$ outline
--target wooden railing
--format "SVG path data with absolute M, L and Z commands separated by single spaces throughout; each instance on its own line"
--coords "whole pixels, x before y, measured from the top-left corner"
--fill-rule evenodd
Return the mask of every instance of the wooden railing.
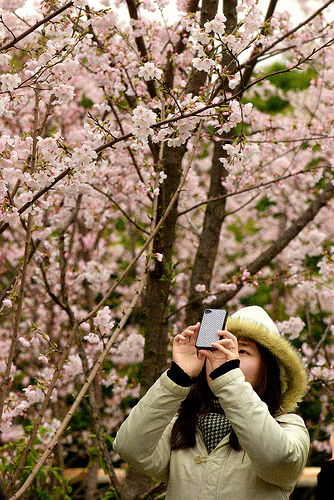
M 317 476 L 320 470 L 320 467 L 306 467 L 301 474 L 298 480 L 296 487 L 312 487 L 316 486 L 317 482 Z M 88 468 L 75 468 L 71 469 L 67 469 L 63 471 L 63 477 L 74 483 L 81 483 L 85 478 L 88 474 L 89 470 Z M 97 475 L 97 482 L 100 484 L 106 484 L 110 482 L 109 476 L 104 473 L 103 469 L 99 469 Z M 126 473 L 125 469 L 115 469 L 116 474 L 117 478 L 121 484 L 125 482 Z
M 299 478 L 297 483 L 297 487 L 315 487 L 317 483 L 317 476 L 320 471 L 320 467 L 306 467 L 302 472 Z

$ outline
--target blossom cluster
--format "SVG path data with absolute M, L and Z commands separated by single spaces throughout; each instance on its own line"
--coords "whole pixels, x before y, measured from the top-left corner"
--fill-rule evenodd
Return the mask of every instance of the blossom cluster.
M 142 362 L 144 353 L 143 351 L 144 347 L 145 340 L 143 336 L 138 333 L 134 332 L 131 333 L 119 343 L 119 345 L 113 350 L 111 358 L 116 365 L 133 364 L 137 364 Z
M 162 70 L 158 68 L 151 62 L 147 62 L 139 69 L 138 76 L 144 78 L 144 80 L 148 81 L 153 79 L 157 79 L 157 80 L 161 79 L 162 75 Z
M 140 140 L 145 141 L 147 140 L 148 136 L 153 134 L 153 130 L 152 130 L 151 126 L 156 123 L 157 118 L 155 113 L 151 110 L 142 105 L 139 105 L 134 109 L 132 119 L 135 127 L 135 134 Z
M 229 173 L 229 177 L 225 180 L 226 186 L 234 179 L 236 175 L 240 174 L 249 169 L 249 161 L 252 157 L 252 156 L 257 154 L 259 150 L 258 144 L 244 144 L 240 143 L 238 144 L 226 144 L 222 147 L 226 152 L 226 157 L 219 158 L 223 164 L 226 169 Z
M 305 325 L 305 323 L 298 317 L 291 317 L 287 320 L 282 322 L 277 322 L 276 326 L 281 334 L 288 335 L 290 340 L 292 340 L 298 338 Z
M 100 332 L 102 335 L 109 334 L 111 329 L 113 328 L 115 323 L 111 316 L 111 312 L 109 307 L 105 306 L 104 308 L 99 310 L 93 320 L 95 326 L 99 328 Z

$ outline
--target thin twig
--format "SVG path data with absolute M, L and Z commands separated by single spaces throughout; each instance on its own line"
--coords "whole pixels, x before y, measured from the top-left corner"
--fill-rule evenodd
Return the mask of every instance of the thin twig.
M 282 181 L 283 180 L 303 174 L 308 172 L 313 169 L 304 169 L 297 172 L 285 175 L 269 181 L 254 186 L 230 193 L 225 194 L 220 196 L 208 199 L 198 203 L 189 208 L 178 213 L 178 217 L 184 215 L 193 210 L 209 203 L 213 203 L 226 198 L 230 197 L 235 196 L 249 192 L 255 189 L 259 189 Z M 322 168 L 324 167 L 316 167 L 316 169 Z M 230 215 L 234 212 L 230 212 L 230 213 L 226 215 Z
M 17 37 L 14 36 L 14 39 L 10 42 L 0 47 L 0 51 L 5 51 L 12 47 L 17 43 L 26 37 L 33 32 L 38 28 L 49 21 L 63 12 L 72 6 L 73 6 L 74 1 L 70 1 L 56 11 L 37 22 L 30 28 Z
M 104 350 L 98 358 L 86 381 L 82 387 L 77 397 L 45 451 L 29 476 L 21 487 L 9 500 L 16 500 L 22 496 L 32 483 L 34 479 L 43 466 L 45 462 L 48 458 L 63 432 L 64 432 L 90 386 L 101 367 L 112 346 L 125 325 L 136 304 L 139 297 L 145 285 L 145 280 L 143 280 L 139 288 L 136 292 L 129 307 L 125 313 L 114 333 L 109 340 Z M 75 325 L 73 332 L 77 332 L 77 325 Z
M 254 59 L 259 60 L 259 58 L 270 50 L 278 44 L 299 30 L 304 26 L 308 25 L 313 19 L 323 11 L 331 4 L 332 4 L 334 0 L 328 0 L 325 4 L 318 9 L 306 19 L 299 24 L 294 28 L 280 37 L 267 47 L 260 51 L 255 55 L 249 59 L 245 65 L 246 65 L 253 61 Z
M 0 386 L 0 421 L 2 416 L 9 386 L 11 380 L 10 375 L 16 347 L 22 311 L 27 273 L 28 262 L 28 258 L 30 251 L 30 246 L 33 218 L 33 217 L 30 213 L 28 219 L 25 243 L 25 249 L 19 290 L 16 310 L 14 327 L 11 339 L 10 347 L 7 359 L 6 369 L 3 378 L 3 382 Z
M 332 326 L 334 321 L 334 317 L 332 317 L 329 322 L 322 336 L 319 341 L 316 345 L 312 352 L 308 357 L 305 362 L 306 369 L 307 367 L 308 369 L 312 361 L 318 353 L 326 340 L 328 335 L 331 331 Z
M 30 251 L 30 248 L 32 233 L 33 215 L 29 213 L 26 231 L 25 246 L 24 256 L 18 297 L 13 332 L 11 340 L 11 343 L 7 359 L 6 369 L 4 375 L 4 381 L 0 388 L 0 421 L 2 416 L 10 382 L 10 375 L 15 352 L 19 330 L 23 305 L 23 301 L 25 292 L 25 288 Z M 39 111 L 39 92 L 35 90 L 34 124 L 33 145 L 31 168 L 31 173 L 34 173 L 37 156 L 37 135 Z
M 126 323 L 145 286 L 146 280 L 142 279 L 139 289 L 137 290 L 128 309 L 124 314 L 120 322 L 119 326 L 109 340 L 104 350 L 97 360 L 87 380 L 81 389 L 77 397 L 58 430 L 33 470 L 21 487 L 9 500 L 18 500 L 29 487 L 51 453 L 81 402 L 87 391 L 93 381 L 109 351 Z M 70 338 L 69 344 L 73 343 L 80 324 L 87 321 L 93 317 L 103 305 L 124 278 L 134 266 L 142 254 L 149 248 L 154 238 L 160 229 L 182 190 L 188 173 L 191 167 L 199 140 L 203 121 L 201 121 L 197 131 L 195 145 L 189 157 L 188 163 L 182 176 L 179 185 L 172 198 L 163 216 L 156 225 L 154 230 L 141 249 L 138 254 L 100 302 L 86 317 L 75 323 Z M 58 371 L 63 366 L 59 362 Z M 65 362 L 66 358 L 62 357 L 62 362 Z M 51 395 L 50 391 L 47 395 L 49 399 Z M 42 405 L 45 405 L 46 397 Z M 66 350 L 68 355 L 68 348 Z
M 95 190 L 101 194 L 107 197 L 117 208 L 131 224 L 133 224 L 139 231 L 144 233 L 148 235 L 150 233 L 142 227 L 125 212 L 121 207 L 114 199 L 111 195 L 105 192 L 96 186 L 92 184 L 88 184 Z
M 331 40 L 302 60 L 297 62 L 293 67 L 271 73 L 262 77 L 246 86 L 246 87 L 229 98 L 225 98 L 214 104 L 213 103 L 203 106 L 203 107 L 192 112 L 186 113 L 182 116 L 176 116 L 162 120 L 156 123 L 151 126 L 152 129 L 158 129 L 164 125 L 179 121 L 180 119 L 196 116 L 201 116 L 201 113 L 213 108 L 217 108 L 235 99 L 239 96 L 246 90 L 269 77 L 275 75 L 285 73 L 297 68 L 311 57 L 317 52 L 323 48 L 331 44 L 334 40 Z M 68 167 L 62 172 L 47 186 L 35 194 L 31 200 L 18 209 L 18 213 L 21 215 L 42 196 L 47 192 L 61 180 L 73 171 L 72 167 Z M 97 153 L 114 146 L 117 143 L 128 140 L 133 137 L 133 133 L 128 133 L 100 146 L 94 150 Z M 9 228 L 9 223 L 3 223 L 0 227 L 0 234 L 2 234 L 5 230 Z

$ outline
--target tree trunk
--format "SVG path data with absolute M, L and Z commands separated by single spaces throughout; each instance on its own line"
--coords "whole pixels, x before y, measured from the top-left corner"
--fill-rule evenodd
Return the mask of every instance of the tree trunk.
M 173 278 L 173 250 L 175 242 L 177 215 L 177 203 L 176 203 L 154 241 L 153 253 L 163 253 L 163 261 L 153 260 L 154 268 L 150 270 L 143 305 L 145 343 L 141 390 L 143 395 L 165 369 L 167 365 L 168 325 L 166 318 L 171 282 Z M 165 147 L 163 167 L 167 177 L 160 189 L 158 204 L 158 220 L 160 219 L 177 188 L 181 177 L 181 168 L 182 160 L 186 151 L 186 144 L 178 148 L 171 148 Z M 201 10 L 201 24 L 214 18 L 217 12 L 218 0 L 203 0 Z M 207 75 L 202 72 L 196 72 L 191 80 L 191 87 L 186 90 L 196 96 Z M 197 5 L 196 1 L 189 3 L 189 10 L 194 11 Z M 172 67 L 168 66 L 170 72 Z M 168 79 L 172 82 L 170 75 Z
M 193 324 L 200 320 L 204 308 L 201 300 L 196 300 L 201 294 L 195 290 L 196 284 L 204 284 L 209 290 L 218 247 L 221 229 L 225 217 L 226 207 L 226 198 L 221 198 L 220 200 L 207 204 L 204 220 L 192 272 L 190 283 L 189 301 L 191 305 L 187 309 L 186 322 L 188 325 Z M 222 178 L 226 177 L 226 171 L 222 163 L 219 159 L 223 156 L 222 141 L 214 143 L 214 148 L 210 188 L 208 194 L 208 199 L 213 198 L 220 197 L 226 194 L 226 190 L 222 184 Z
M 153 257 L 152 262 L 152 267 L 149 272 L 143 306 L 145 343 L 141 391 L 143 395 L 147 390 L 166 368 L 167 362 L 168 330 L 168 325 L 166 319 L 170 286 L 173 275 L 172 265 L 173 251 L 175 240 L 177 213 L 177 201 L 173 207 L 163 226 L 154 240 L 153 253 L 159 253 L 163 255 L 161 263 Z M 186 145 L 178 148 L 166 148 L 163 163 L 163 169 L 167 176 L 160 188 L 157 219 L 161 218 L 178 186 L 181 178 L 181 163 L 186 150 Z
M 226 206 L 226 198 L 221 198 L 219 201 L 208 203 L 206 207 L 204 221 L 197 251 L 195 258 L 190 282 L 189 301 L 190 305 L 187 309 L 186 320 L 187 324 L 194 324 L 200 320 L 204 308 L 201 300 L 195 300 L 200 294 L 195 290 L 196 284 L 204 284 L 209 290 L 218 248 L 221 228 L 225 218 Z M 232 133 L 226 135 L 224 139 L 214 142 L 214 149 L 212 161 L 210 186 L 208 194 L 208 199 L 217 197 L 221 197 L 226 194 L 226 190 L 222 184 L 222 180 L 227 176 L 227 172 L 220 160 L 225 154 L 223 147 L 225 140 L 230 141 L 234 134 L 233 130 Z M 226 19 L 226 33 L 231 33 L 235 29 L 237 21 L 237 0 L 224 1 L 223 9 Z M 232 74 L 235 70 L 235 63 L 230 54 L 224 54 L 222 58 L 222 67 L 228 69 Z

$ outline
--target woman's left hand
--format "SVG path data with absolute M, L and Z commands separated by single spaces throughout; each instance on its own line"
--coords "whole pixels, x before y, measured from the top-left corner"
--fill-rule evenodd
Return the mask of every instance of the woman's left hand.
M 226 330 L 223 331 L 218 331 L 218 333 L 222 338 L 218 341 L 211 344 L 214 350 L 213 351 L 205 350 L 201 351 L 207 359 L 211 366 L 211 372 L 217 368 L 228 361 L 235 359 L 239 359 L 238 348 L 238 342 L 236 337 L 231 333 Z

